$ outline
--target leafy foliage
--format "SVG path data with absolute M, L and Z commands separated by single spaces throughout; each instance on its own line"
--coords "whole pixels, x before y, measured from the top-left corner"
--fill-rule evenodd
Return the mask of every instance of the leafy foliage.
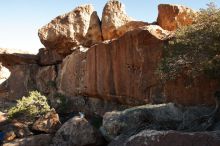
M 28 97 L 22 97 L 22 99 L 18 100 L 16 106 L 15 106 L 10 109 L 9 108 L 8 116 L 10 119 L 15 118 L 19 116 L 23 116 L 28 118 L 32 118 L 43 114 L 49 111 L 50 111 L 50 107 L 47 102 L 47 98 L 36 91 L 31 91 L 33 92 L 30 92 Z
M 216 7 L 213 3 L 209 3 L 207 9 L 202 9 L 196 14 L 195 21 L 192 25 L 181 28 L 177 30 L 173 39 L 168 42 L 164 49 L 164 57 L 161 62 L 159 67 L 158 72 L 162 80 L 166 80 L 175 79 L 179 74 L 183 74 L 191 78 L 193 78 L 201 74 L 205 74 L 209 77 L 216 79 L 220 79 L 220 9 Z

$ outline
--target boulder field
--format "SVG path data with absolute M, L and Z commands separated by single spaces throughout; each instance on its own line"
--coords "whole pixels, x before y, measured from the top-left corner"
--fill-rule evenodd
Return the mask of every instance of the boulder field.
M 180 75 L 177 79 L 162 83 L 156 73 L 158 65 L 162 58 L 164 45 L 175 35 L 175 31 L 180 27 L 192 24 L 196 13 L 191 9 L 184 6 L 167 4 L 159 4 L 158 9 L 158 19 L 152 23 L 135 20 L 127 15 L 123 4 L 117 0 L 109 0 L 104 7 L 101 20 L 98 16 L 92 5 L 81 5 L 70 12 L 55 18 L 43 27 L 39 29 L 38 33 L 40 40 L 45 47 L 40 49 L 38 54 L 29 54 L 24 52 L 0 48 L 0 108 L 13 105 L 16 100 L 27 95 L 29 91 L 37 90 L 48 97 L 49 103 L 55 110 L 36 120 L 31 126 L 15 126 L 13 122 L 9 124 L 10 128 L 8 138 L 12 140 L 7 141 L 3 146 L 22 146 L 27 145 L 31 146 L 41 145 L 65 145 L 82 146 L 90 145 L 99 146 L 106 145 L 115 146 L 119 145 L 130 146 L 140 145 L 147 146 L 170 146 L 181 145 L 186 146 L 190 145 L 199 146 L 207 145 L 214 146 L 220 146 L 219 127 L 219 120 L 211 122 L 216 124 L 210 126 L 208 131 L 188 130 L 195 119 L 212 111 L 212 107 L 200 107 L 200 105 L 210 106 L 214 104 L 213 94 L 219 87 L 218 81 L 201 76 L 194 79 L 189 87 L 187 78 Z M 24 136 L 17 131 L 23 127 L 27 129 L 31 127 L 32 133 Z M 78 117 L 65 117 L 65 114 L 83 112 L 85 115 Z M 67 119 L 60 122 L 57 112 L 62 115 Z M 33 131 L 39 134 L 33 135 Z

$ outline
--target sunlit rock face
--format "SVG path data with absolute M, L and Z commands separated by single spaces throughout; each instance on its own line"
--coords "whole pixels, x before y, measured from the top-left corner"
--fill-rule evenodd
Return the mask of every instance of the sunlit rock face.
M 182 26 L 188 25 L 192 24 L 193 20 L 194 15 L 195 17 L 195 12 L 191 9 L 187 7 L 179 5 L 164 4 L 160 4 L 158 7 L 158 12 L 159 12 L 157 20 L 158 25 L 162 27 L 163 29 L 171 31 L 176 30 L 176 29 L 181 27 Z
M 137 21 L 127 15 L 125 11 L 125 7 L 120 1 L 116 0 L 111 0 L 107 2 L 103 10 L 102 17 L 102 32 L 104 40 L 107 40 L 117 38 L 121 36 L 125 33 L 131 30 L 144 26 L 148 25 L 148 23 L 140 21 Z
M 116 40 L 104 42 L 88 48 L 81 47 L 68 56 L 64 59 L 58 74 L 58 88 L 60 92 L 68 96 L 85 95 L 93 97 L 97 97 L 105 99 L 133 105 L 142 104 L 149 102 L 153 99 L 160 90 L 157 85 L 158 81 L 154 71 L 155 71 L 162 54 L 162 48 L 164 41 L 169 36 L 169 32 L 163 30 L 158 26 L 147 26 L 147 27 L 135 30 L 127 33 L 118 39 Z
M 0 64 L 0 85 L 4 83 L 9 77 L 11 73 L 10 72 L 9 70 Z
M 55 50 L 59 53 L 62 54 L 66 54 L 70 53 L 72 48 L 78 45 L 80 45 L 89 46 L 98 42 L 102 41 L 102 37 L 101 30 L 100 21 L 97 15 L 97 13 L 94 9 L 92 5 L 83 5 L 76 8 L 72 11 L 66 14 L 59 16 L 54 19 L 49 23 L 41 28 L 38 33 L 41 41 L 47 49 Z

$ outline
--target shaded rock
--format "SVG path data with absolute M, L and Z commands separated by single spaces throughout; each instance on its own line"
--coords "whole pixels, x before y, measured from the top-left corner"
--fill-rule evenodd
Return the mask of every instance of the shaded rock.
M 56 132 L 56 131 L 61 125 L 60 121 L 59 120 L 59 115 L 55 112 L 57 111 L 53 110 L 49 112 L 45 115 L 41 117 L 37 120 L 34 123 L 32 127 L 33 130 L 39 131 L 47 133 L 52 133 Z
M 109 144 L 109 146 L 181 146 L 187 146 L 191 145 L 196 146 L 219 146 L 220 144 L 220 135 L 219 131 L 215 132 L 205 132 L 187 133 L 175 131 L 160 131 L 148 130 L 144 130 L 140 132 L 133 135 L 129 137 L 123 136 L 122 135 L 118 137 Z
M 147 26 L 127 33 L 117 40 L 101 43 L 90 48 L 80 47 L 64 59 L 58 74 L 58 88 L 59 92 L 69 97 L 81 95 L 91 97 L 98 97 L 107 100 L 123 103 L 123 104 L 138 105 L 151 102 L 155 96 L 159 96 L 160 89 L 157 85 L 158 81 L 154 71 L 156 70 L 162 54 L 162 48 L 165 39 L 169 37 L 169 32 L 163 30 L 157 26 Z
M 157 20 L 158 25 L 162 27 L 163 29 L 171 31 L 176 30 L 178 28 L 182 26 L 189 25 L 193 23 L 193 17 L 195 17 L 194 12 L 193 10 L 187 7 L 179 5 L 161 4 L 158 7 L 158 12 L 159 12 Z
M 6 141 L 10 141 L 16 138 L 21 138 L 26 137 L 34 134 L 29 130 L 28 125 L 22 122 L 20 122 L 15 120 L 11 121 L 13 122 L 7 123 L 3 126 L 1 126 L 1 129 L 5 134 L 4 140 Z
M 51 135 L 47 134 L 39 134 L 41 135 L 37 135 L 33 136 L 20 139 L 17 139 L 11 142 L 5 143 L 4 142 L 3 146 L 49 146 L 51 141 Z
M 100 21 L 94 8 L 90 5 L 84 5 L 76 8 L 72 11 L 66 14 L 57 17 L 49 23 L 40 29 L 39 30 L 38 34 L 41 41 L 44 45 L 47 48 L 51 50 L 55 50 L 60 54 L 68 54 L 70 53 L 72 48 L 79 45 L 89 46 L 98 42 L 102 41 L 102 37 L 100 25 Z
M 139 21 L 135 21 L 135 20 L 131 18 L 126 14 L 124 5 L 117 0 L 111 0 L 107 2 L 103 10 L 102 17 L 102 32 L 104 40 L 112 39 L 117 38 L 121 36 L 128 31 L 135 29 L 139 27 L 148 25 L 148 23 Z
M 8 97 L 5 98 L 8 100 L 14 101 L 22 97 L 27 95 L 29 91 L 32 91 L 37 89 L 36 84 L 36 73 L 38 69 L 38 65 L 34 64 L 29 64 L 24 65 L 20 65 L 10 66 L 9 69 L 11 73 L 11 74 L 7 81 Z
M 4 102 L 4 100 L 8 95 L 7 80 L 10 76 L 11 73 L 10 72 L 8 69 L 1 65 L 1 62 L 0 65 L 0 97 L 2 102 Z M 2 107 L 1 105 L 0 107 Z
M 69 120 L 65 123 L 62 126 L 57 132 L 54 138 L 53 137 L 53 142 L 54 146 L 77 146 L 81 146 L 92 145 L 96 146 L 97 145 L 101 145 L 103 140 L 97 129 L 96 129 L 84 118 L 77 117 L 73 117 L 73 118 Z
M 131 108 L 120 112 L 116 111 L 106 113 L 103 118 L 103 124 L 101 128 L 102 133 L 108 141 L 112 140 L 113 139 L 122 133 L 129 134 L 130 134 L 144 128 L 161 130 L 161 129 L 165 130 L 170 129 L 177 129 L 178 125 L 182 122 L 183 113 L 181 109 L 171 103 L 167 104 L 153 105 L 147 105 L 136 107 Z
M 56 66 L 47 66 L 45 67 L 39 67 L 39 68 L 36 74 L 36 81 L 37 89 L 42 93 L 47 94 L 51 93 L 54 88 L 56 88 L 56 79 L 57 75 L 56 70 Z
M 51 65 L 55 65 L 61 63 L 63 59 L 65 56 L 62 55 L 57 53 L 55 50 L 50 50 L 45 48 L 41 48 L 40 50 L 39 48 L 39 53 L 37 54 L 38 56 L 38 64 L 44 66 Z
M 17 65 L 32 64 L 37 64 L 37 56 L 33 54 L 29 54 L 26 52 L 10 49 L 6 49 L 0 48 L 0 62 L 2 62 L 2 65 L 6 67 L 11 66 Z
M 53 96 L 54 100 L 53 102 L 57 102 L 52 104 L 54 105 L 55 103 L 56 105 L 52 107 L 56 107 L 56 110 L 60 113 L 64 113 L 62 114 L 69 113 L 75 113 L 82 112 L 87 116 L 93 116 L 97 115 L 102 117 L 106 112 L 117 110 L 123 110 L 129 107 L 130 106 L 122 105 L 112 101 L 108 101 L 96 98 L 79 96 L 77 97 L 67 97 L 61 94 L 60 94 Z

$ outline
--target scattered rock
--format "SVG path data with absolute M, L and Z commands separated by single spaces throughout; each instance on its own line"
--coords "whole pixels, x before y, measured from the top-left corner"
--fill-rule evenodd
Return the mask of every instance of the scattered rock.
M 57 132 L 54 138 L 53 137 L 53 142 L 54 146 L 77 146 L 81 146 L 94 145 L 92 146 L 100 145 L 102 144 L 103 140 L 98 130 L 97 130 L 84 118 L 77 117 L 73 117 L 73 118 L 69 120 L 65 123 L 62 126 Z
M 49 23 L 40 29 L 39 30 L 39 37 L 41 41 L 45 46 L 47 48 L 51 50 L 55 50 L 60 54 L 68 54 L 70 53 L 72 48 L 79 45 L 90 46 L 101 41 L 102 41 L 102 36 L 101 32 L 100 21 L 97 15 L 97 13 L 91 5 L 84 5 L 76 8 L 72 11 L 66 14 L 57 17 Z
M 61 123 L 60 124 L 59 115 L 55 112 L 57 111 L 53 110 L 49 112 L 45 115 L 41 117 L 37 120 L 34 123 L 32 127 L 33 130 L 39 131 L 47 133 L 52 133 L 56 132 L 56 130 L 60 127 Z
M 16 121 L 18 120 L 14 120 L 11 122 L 7 123 L 3 126 L 1 126 L 1 129 L 5 134 L 4 140 L 6 141 L 10 141 L 15 139 L 16 138 L 21 138 L 29 136 L 33 134 L 29 129 L 27 124 L 26 124 L 22 122 Z
M 3 144 L 3 146 L 49 146 L 51 141 L 51 135 L 47 134 L 39 134 L 41 135 L 37 135 L 33 136 L 20 139 L 17 139 L 13 141 L 6 143 Z
M 54 50 L 50 50 L 45 48 L 41 48 L 40 50 L 39 48 L 39 53 L 37 54 L 38 56 L 38 64 L 42 66 L 55 65 L 61 63 L 63 59 L 66 56 L 61 56 L 63 55 L 59 54 Z
M 125 8 L 123 4 L 117 0 L 111 0 L 107 2 L 103 10 L 102 17 L 102 32 L 104 40 L 107 40 L 117 38 L 121 36 L 128 31 L 130 31 L 139 27 L 148 25 L 148 23 L 139 21 L 136 21 L 128 16 L 127 15 L 125 11 Z
M 171 31 L 175 30 L 180 27 L 183 26 L 192 24 L 194 15 L 196 13 L 193 10 L 187 7 L 179 5 L 161 4 L 158 7 L 159 14 L 158 15 L 157 21 L 159 26 L 161 26 L 163 29 Z
M 108 146 L 157 146 L 187 146 L 191 145 L 196 146 L 219 146 L 220 144 L 220 132 L 200 132 L 192 133 L 194 132 L 188 133 L 181 132 L 175 131 L 162 131 L 148 130 L 144 130 L 129 137 L 127 137 L 122 135 L 118 137 L 109 144 Z

